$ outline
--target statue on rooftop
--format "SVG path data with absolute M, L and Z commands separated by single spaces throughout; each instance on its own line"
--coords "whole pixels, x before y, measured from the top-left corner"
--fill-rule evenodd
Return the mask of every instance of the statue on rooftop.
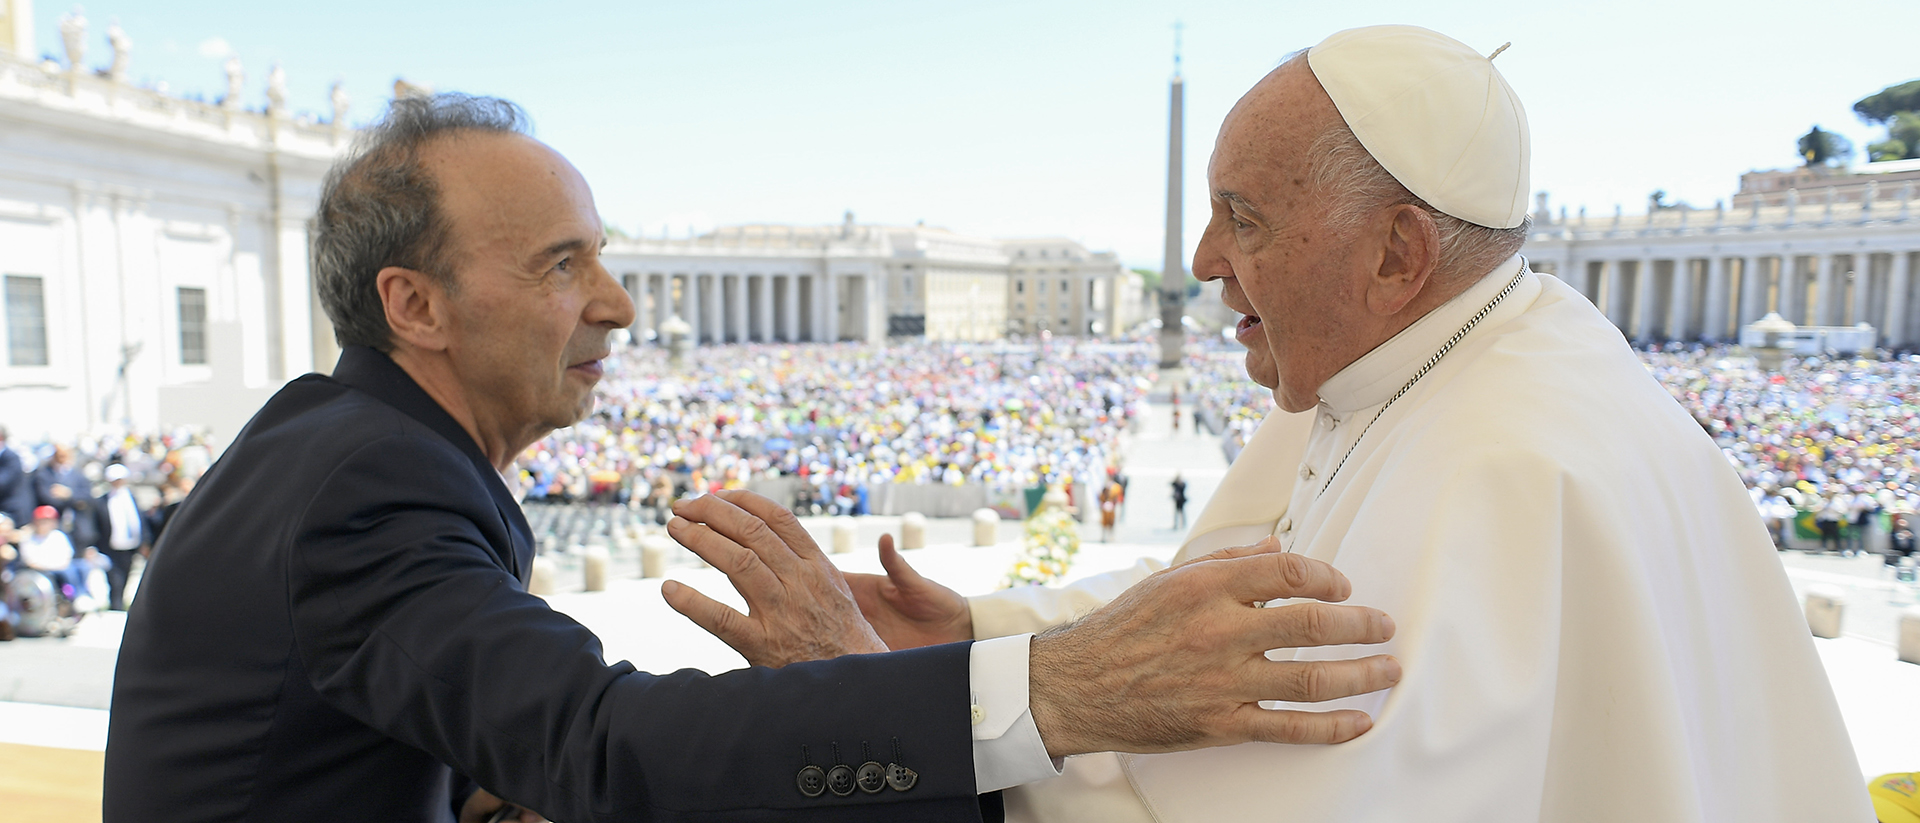
M 126 81 L 132 45 L 130 38 L 115 20 L 109 24 L 107 35 L 113 54 L 112 62 L 109 69 L 109 78 L 116 83 L 122 83 Z
M 343 81 L 334 81 L 334 90 L 325 97 L 334 102 L 334 127 L 344 127 L 348 121 L 348 84 Z
M 275 63 L 269 73 L 267 93 L 270 112 L 284 112 L 287 95 L 285 72 L 280 64 Z
M 75 6 L 72 12 L 62 17 L 58 23 L 68 64 L 69 71 L 78 72 L 81 68 L 85 55 L 85 37 L 88 24 L 81 7 Z
M 237 56 L 229 56 L 224 65 L 224 69 L 227 79 L 227 92 L 222 101 L 223 105 L 230 108 L 237 108 L 240 104 L 240 97 L 244 81 L 244 73 L 242 65 Z

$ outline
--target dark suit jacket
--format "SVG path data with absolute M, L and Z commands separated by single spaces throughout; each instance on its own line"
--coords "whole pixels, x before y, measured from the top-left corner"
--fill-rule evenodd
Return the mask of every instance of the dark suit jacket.
M 104 815 L 107 822 L 322 820 L 445 821 L 461 790 L 448 768 L 558 821 L 667 820 L 978 820 L 970 740 L 967 643 L 708 676 L 692 669 L 658 676 L 604 663 L 592 633 L 523 590 L 533 550 L 522 512 L 469 436 L 386 356 L 369 348 L 349 348 L 331 378 L 311 374 L 292 382 L 265 405 L 185 502 L 160 541 L 128 621 L 116 674 L 106 760 Z M 795 785 L 805 761 L 831 768 L 836 742 L 843 762 L 858 767 L 864 742 L 884 765 L 898 738 L 902 763 L 920 774 L 911 790 L 807 797 Z
M 19 525 L 24 526 L 29 523 L 36 499 L 31 476 L 25 472 L 20 456 L 10 448 L 0 444 L 0 513 L 5 513 Z
M 92 528 L 96 538 L 96 547 L 102 551 L 111 550 L 110 544 L 113 534 L 113 527 L 109 501 L 112 492 L 110 488 L 107 493 L 93 499 L 90 513 L 93 519 Z M 141 545 L 150 546 L 154 538 L 154 512 L 141 512 L 138 519 Z

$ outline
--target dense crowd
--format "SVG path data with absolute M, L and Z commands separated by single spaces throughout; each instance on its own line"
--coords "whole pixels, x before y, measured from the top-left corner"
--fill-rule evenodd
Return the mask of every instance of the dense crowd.
M 1143 343 L 1103 343 L 1060 340 L 1033 344 L 894 343 L 885 347 L 850 344 L 820 346 L 736 345 L 695 348 L 679 369 L 660 348 L 629 348 L 610 364 L 593 417 L 541 441 L 521 459 L 522 479 L 532 500 L 597 500 L 651 504 L 710 489 L 743 487 L 757 479 L 795 478 L 799 506 L 838 513 L 863 514 L 872 485 L 890 483 L 937 484 L 1024 488 L 1101 475 L 1118 459 L 1118 438 L 1143 401 L 1154 367 L 1151 349 Z
M 1650 371 L 1717 440 L 1782 542 L 1795 521 L 1804 532 L 1809 522 L 1825 548 L 1854 552 L 1876 525 L 1876 515 L 1887 514 L 1887 527 L 1900 531 L 1908 514 L 1920 508 L 1920 419 L 1920 357 L 1909 356 L 1862 359 L 1823 358 L 1788 359 L 1777 373 L 1770 373 L 1730 349 L 1697 347 L 1645 351 L 1642 358 Z
M 597 501 L 659 507 L 682 496 L 784 478 L 796 509 L 861 515 L 876 484 L 935 484 L 1027 489 L 1107 475 L 1120 464 L 1120 436 L 1138 414 L 1153 380 L 1154 343 L 1144 338 L 1112 343 L 1068 340 L 1027 343 L 896 343 L 889 345 L 739 345 L 696 348 L 678 366 L 658 347 L 627 348 L 611 361 L 594 415 L 539 442 L 520 459 L 522 482 L 532 502 Z M 1859 551 L 1875 523 L 1906 538 L 1904 516 L 1920 509 L 1920 357 L 1790 359 L 1773 374 L 1731 349 L 1693 346 L 1642 352 L 1646 367 L 1719 443 L 1779 540 L 1796 529 L 1840 551 Z M 0 558 L 17 569 L 34 553 L 37 566 L 69 564 L 41 543 L 65 541 L 72 569 L 103 568 L 152 546 L 170 513 L 208 466 L 215 450 L 191 431 L 82 438 L 66 442 L 9 442 L 0 428 Z M 1191 424 L 1217 433 L 1231 458 L 1274 405 L 1269 391 L 1245 378 L 1242 352 L 1232 343 L 1195 337 L 1180 398 Z M 122 516 L 134 511 L 140 520 L 137 540 Z
M 124 589 L 138 557 L 148 553 L 172 513 L 213 460 L 213 449 L 195 432 L 81 438 L 72 442 L 13 443 L 0 425 L 0 591 L 9 595 L 0 604 L 0 640 L 11 639 L 20 601 L 11 582 L 15 574 L 28 569 L 45 576 L 56 589 L 52 593 L 83 614 L 97 606 L 124 609 Z M 107 591 L 97 591 L 89 581 L 95 571 L 106 573 Z

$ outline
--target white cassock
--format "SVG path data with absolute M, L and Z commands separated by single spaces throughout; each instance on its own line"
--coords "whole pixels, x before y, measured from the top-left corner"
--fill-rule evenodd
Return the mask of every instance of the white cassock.
M 1383 647 L 1335 647 L 1271 652 L 1271 658 L 1333 659 L 1388 651 L 1404 664 L 1403 682 L 1386 692 L 1295 709 L 1356 708 L 1372 714 L 1376 726 L 1355 741 L 1330 747 L 1251 744 L 1164 755 L 1102 754 L 1071 758 L 1064 776 L 1007 791 L 1009 821 L 1378 821 L 1435 823 L 1720 821 L 1742 823 L 1872 820 L 1860 772 L 1828 682 L 1775 552 L 1735 471 L 1695 421 L 1651 378 L 1614 327 L 1583 297 L 1552 277 L 1526 272 L 1517 257 L 1327 381 L 1313 411 L 1270 415 L 1230 470 L 1181 551 L 1182 558 L 1274 534 L 1291 550 L 1333 564 L 1353 582 L 1351 602 L 1382 608 L 1397 621 L 1397 637 Z M 1160 564 L 1147 562 L 1067 590 L 1017 588 L 972 600 L 977 635 L 1034 631 L 1102 603 Z M 1489 303 L 1493 307 L 1399 399 L 1387 402 Z

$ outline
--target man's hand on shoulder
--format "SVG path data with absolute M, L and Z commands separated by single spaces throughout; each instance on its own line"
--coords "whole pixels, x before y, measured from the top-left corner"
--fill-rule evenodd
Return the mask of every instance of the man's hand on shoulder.
M 1036 636 L 1030 648 L 1030 708 L 1050 756 L 1102 751 L 1161 752 L 1259 741 L 1289 743 L 1333 743 L 1353 739 L 1371 727 L 1371 719 L 1360 711 L 1308 712 L 1263 709 L 1259 701 L 1319 702 L 1381 690 L 1399 682 L 1400 664 L 1385 654 L 1354 660 L 1271 661 L 1264 654 L 1274 648 L 1380 643 L 1391 639 L 1395 625 L 1384 612 L 1366 607 L 1331 605 L 1351 593 L 1346 577 L 1325 563 L 1282 551 L 1275 540 L 1250 547 L 1230 549 L 1154 574 L 1086 618 Z M 1262 608 L 1265 600 L 1303 598 L 1326 601 Z
M 891 535 L 883 535 L 879 543 L 879 556 L 886 575 L 851 573 L 844 575 L 862 613 L 889 648 L 896 650 L 963 641 L 974 639 L 971 611 L 966 599 L 948 587 L 923 577 L 909 565 L 894 547 Z
M 844 577 L 809 536 L 793 514 L 766 497 L 743 490 L 728 490 L 674 503 L 675 517 L 668 523 L 669 536 L 728 576 L 749 607 L 745 615 L 673 580 L 663 583 L 662 593 L 669 605 L 741 653 L 750 664 L 773 667 L 848 654 L 886 652 L 887 646 L 865 620 Z

